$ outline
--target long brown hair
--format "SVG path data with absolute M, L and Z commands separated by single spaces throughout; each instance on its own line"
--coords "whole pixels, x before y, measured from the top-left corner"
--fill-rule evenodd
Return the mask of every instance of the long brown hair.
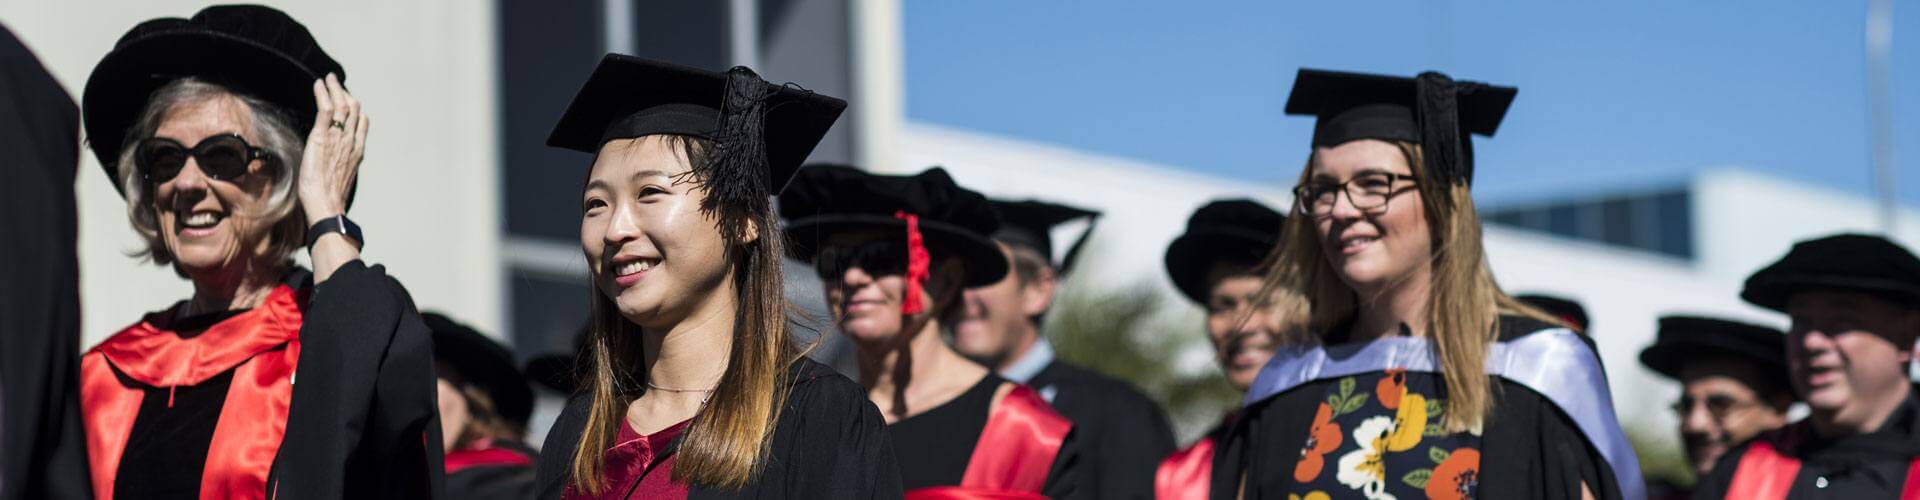
M 701 209 L 716 218 L 722 234 L 729 241 L 728 259 L 736 298 L 735 325 L 725 370 L 713 394 L 680 438 L 672 478 L 681 483 L 736 490 L 752 481 L 765 466 L 765 456 L 791 384 L 787 369 L 806 352 L 789 335 L 790 306 L 785 299 L 781 266 L 784 237 L 774 222 L 770 198 L 745 198 L 729 207 L 715 202 L 711 195 Z M 642 393 L 645 383 L 641 329 L 620 315 L 613 301 L 594 288 L 584 355 L 583 391 L 591 397 L 590 411 L 571 463 L 572 484 L 583 491 L 598 492 L 610 485 L 605 482 L 603 452 L 614 444 L 629 404 Z M 713 142 L 689 136 L 664 135 L 692 166 L 691 181 L 707 192 Z M 750 237 L 744 227 L 757 229 L 757 238 Z
M 1422 200 L 1432 244 L 1430 289 L 1426 302 L 1427 335 L 1432 339 L 1447 394 L 1442 422 L 1447 430 L 1479 432 L 1493 405 L 1492 385 L 1487 383 L 1485 361 L 1488 345 L 1496 339 L 1498 317 L 1503 314 L 1521 315 L 1559 325 L 1560 320 L 1511 298 L 1497 285 L 1484 254 L 1480 224 L 1468 185 L 1436 182 L 1425 172 L 1422 149 L 1411 142 L 1389 141 L 1397 147 L 1412 170 Z M 1352 317 L 1356 309 L 1357 294 L 1343 282 L 1322 253 L 1319 235 L 1312 216 L 1296 209 L 1303 216 L 1288 217 L 1282 229 L 1281 249 L 1268 257 L 1267 289 L 1297 293 L 1307 301 L 1309 332 L 1326 332 Z M 1282 333 L 1282 342 L 1297 345 L 1315 340 L 1297 330 Z M 1299 182 L 1310 182 L 1316 158 L 1310 155 Z

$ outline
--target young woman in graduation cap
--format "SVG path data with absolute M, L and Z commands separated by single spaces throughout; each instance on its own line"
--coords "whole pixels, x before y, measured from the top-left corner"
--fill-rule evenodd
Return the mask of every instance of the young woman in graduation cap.
M 539 498 L 889 498 L 902 494 L 892 448 L 879 413 L 852 381 L 807 358 L 793 340 L 781 269 L 785 240 L 773 217 L 770 195 L 783 186 L 844 109 L 845 102 L 790 86 L 771 85 L 743 66 L 719 74 L 609 53 L 592 73 L 549 137 L 548 145 L 595 154 L 580 198 L 581 240 L 594 290 L 581 384 L 550 432 L 538 463 Z
M 781 215 L 787 219 L 795 257 L 814 265 L 823 282 L 828 307 L 837 328 L 855 344 L 866 395 L 885 415 L 894 444 L 901 450 L 899 469 L 910 498 L 1064 498 L 1092 496 L 1076 479 L 1081 454 L 1070 434 L 1074 425 L 1052 409 L 1036 391 L 1003 379 L 948 347 L 941 333 L 964 314 L 961 301 L 964 289 L 996 283 L 1008 273 L 1008 259 L 988 237 L 1000 224 L 986 197 L 956 185 L 943 169 L 934 168 L 913 176 L 877 175 L 846 166 L 809 166 L 780 197 Z
M 363 236 L 346 214 L 367 134 L 369 120 L 343 86 L 345 73 L 300 24 L 280 11 L 260 6 L 214 6 L 187 19 L 165 18 L 143 22 L 124 35 L 90 75 L 82 98 L 91 149 L 125 199 L 133 227 L 145 241 L 142 258 L 171 268 L 194 285 L 191 297 L 142 318 L 87 352 L 82 359 L 82 401 L 93 487 L 96 498 L 429 498 L 437 495 L 441 479 L 430 340 L 404 288 L 382 270 L 359 261 Z M 305 246 L 313 272 L 298 268 L 292 257 Z
M 1239 425 L 1216 459 L 1213 497 L 1279 498 L 1327 496 L 1343 498 L 1644 498 L 1637 460 L 1617 424 L 1599 359 L 1587 340 L 1541 312 L 1506 295 L 1495 282 L 1484 254 L 1471 196 L 1472 155 L 1468 134 L 1492 135 L 1517 90 L 1458 80 L 1431 71 L 1413 79 L 1301 69 L 1286 112 L 1319 116 L 1310 153 L 1296 190 L 1296 212 L 1282 227 L 1280 249 L 1269 263 L 1268 286 L 1306 298 L 1309 327 L 1299 334 L 1282 333 L 1282 346 L 1251 386 Z

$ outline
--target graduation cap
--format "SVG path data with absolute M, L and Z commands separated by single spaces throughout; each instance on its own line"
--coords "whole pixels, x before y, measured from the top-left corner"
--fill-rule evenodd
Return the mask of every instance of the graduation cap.
M 1514 297 L 1518 301 L 1540 309 L 1567 323 L 1582 334 L 1587 333 L 1590 327 L 1590 321 L 1586 311 L 1582 304 L 1571 299 L 1557 296 L 1542 294 L 1525 294 Z
M 847 106 L 845 101 L 793 86 L 768 84 L 748 67 L 738 66 L 720 73 L 619 54 L 605 55 L 552 130 L 547 145 L 595 154 L 608 141 L 660 134 L 688 135 L 716 142 L 711 172 L 705 172 L 711 195 L 725 205 L 778 194 Z
M 786 231 L 791 241 L 790 252 L 800 261 L 812 263 L 823 243 L 837 233 L 872 230 L 909 232 L 905 215 L 912 215 L 928 250 L 958 257 L 964 262 L 967 288 L 992 284 L 1003 278 L 1009 268 L 1004 254 L 988 237 L 1000 228 L 999 218 L 984 196 L 956 184 L 943 168 L 935 167 L 914 175 L 886 175 L 869 173 L 846 165 L 812 165 L 802 169 L 789 188 L 778 197 L 781 216 L 788 221 Z
M 1242 266 L 1250 271 L 1278 246 L 1279 234 L 1286 217 L 1267 206 L 1249 199 L 1214 200 L 1195 211 L 1189 218 L 1186 231 L 1169 245 L 1164 258 L 1164 264 L 1170 278 L 1183 294 L 1195 303 L 1206 304 L 1211 285 L 1206 278 L 1215 265 Z
M 440 376 L 477 386 L 491 398 L 499 415 L 516 426 L 524 429 L 532 412 L 533 395 L 520 370 L 516 367 L 511 353 L 503 346 L 475 330 L 438 313 L 429 312 L 420 314 L 432 334 L 435 360 L 453 370 L 453 374 L 441 373 Z
M 1899 244 L 1878 236 L 1855 234 L 1840 234 L 1812 240 L 1797 242 L 1784 258 L 1752 274 L 1745 282 L 1740 298 L 1754 305 L 1782 312 L 1793 294 L 1812 289 L 1828 289 L 1849 290 L 1872 294 L 1903 307 L 1920 307 L 1920 259 Z
M 1316 147 L 1330 147 L 1360 139 L 1410 142 L 1422 145 L 1429 177 L 1446 182 L 1470 185 L 1473 175 L 1472 145 L 1468 133 L 1492 137 L 1517 93 L 1517 88 L 1455 80 L 1440 72 L 1425 72 L 1414 78 L 1301 68 L 1284 111 L 1288 114 L 1318 116 L 1312 143 Z
M 992 234 L 993 239 L 1011 245 L 1021 245 L 1031 248 L 1047 258 L 1057 274 L 1065 275 L 1076 261 L 1079 254 L 1089 240 L 1102 213 L 1092 210 L 1030 199 L 1021 201 L 989 200 L 999 215 L 1001 223 L 1000 229 Z M 1056 262 L 1052 242 L 1052 231 L 1054 227 L 1079 219 L 1087 219 L 1087 226 Z
M 89 75 L 81 98 L 89 144 L 112 183 L 124 198 L 125 189 L 116 176 L 121 148 L 127 144 L 129 133 L 155 91 L 179 78 L 194 77 L 287 109 L 296 131 L 304 137 L 314 124 L 317 107 L 311 85 L 330 72 L 346 85 L 345 69 L 321 48 L 306 27 L 280 10 L 258 5 L 217 5 L 205 8 L 189 19 L 159 18 L 141 22 L 122 36 Z
M 1667 377 L 1678 380 L 1686 363 L 1713 357 L 1728 357 L 1745 360 L 1760 367 L 1757 373 L 1772 380 L 1773 388 L 1787 388 L 1786 339 L 1784 332 L 1772 328 L 1723 319 L 1694 316 L 1672 315 L 1659 318 L 1656 342 L 1640 352 L 1639 358 L 1645 366 Z

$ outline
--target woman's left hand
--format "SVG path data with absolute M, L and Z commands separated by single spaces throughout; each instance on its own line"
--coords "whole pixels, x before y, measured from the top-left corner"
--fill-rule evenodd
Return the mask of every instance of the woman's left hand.
M 369 120 L 361 110 L 361 104 L 342 87 L 335 75 L 330 74 L 313 84 L 317 110 L 314 125 L 306 143 L 297 186 L 302 207 L 309 221 L 344 214 L 364 153 Z

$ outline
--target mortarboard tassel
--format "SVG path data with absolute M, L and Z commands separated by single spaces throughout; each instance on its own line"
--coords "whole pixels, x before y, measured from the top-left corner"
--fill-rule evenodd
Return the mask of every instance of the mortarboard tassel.
M 707 207 L 757 207 L 769 203 L 770 185 L 763 131 L 766 109 L 765 100 L 777 91 L 748 67 L 737 66 L 727 71 L 719 130 L 713 135 L 717 151 L 711 158 L 709 170 L 702 173 L 703 187 L 707 189 Z M 721 228 L 729 240 L 738 240 L 743 227 L 731 226 Z
M 1471 166 L 1463 164 L 1459 148 L 1461 137 L 1459 129 L 1457 89 L 1455 81 L 1445 74 L 1430 71 L 1422 73 L 1416 78 L 1417 96 L 1417 119 L 1428 172 L 1431 177 L 1449 184 L 1471 184 Z
M 907 315 L 920 314 L 926 310 L 926 299 L 915 289 L 923 289 L 929 277 L 930 257 L 924 245 L 924 238 L 918 226 L 918 216 L 905 211 L 896 211 L 894 217 L 905 221 L 907 232 L 907 251 L 908 255 L 906 275 L 908 284 L 902 306 L 902 314 Z

